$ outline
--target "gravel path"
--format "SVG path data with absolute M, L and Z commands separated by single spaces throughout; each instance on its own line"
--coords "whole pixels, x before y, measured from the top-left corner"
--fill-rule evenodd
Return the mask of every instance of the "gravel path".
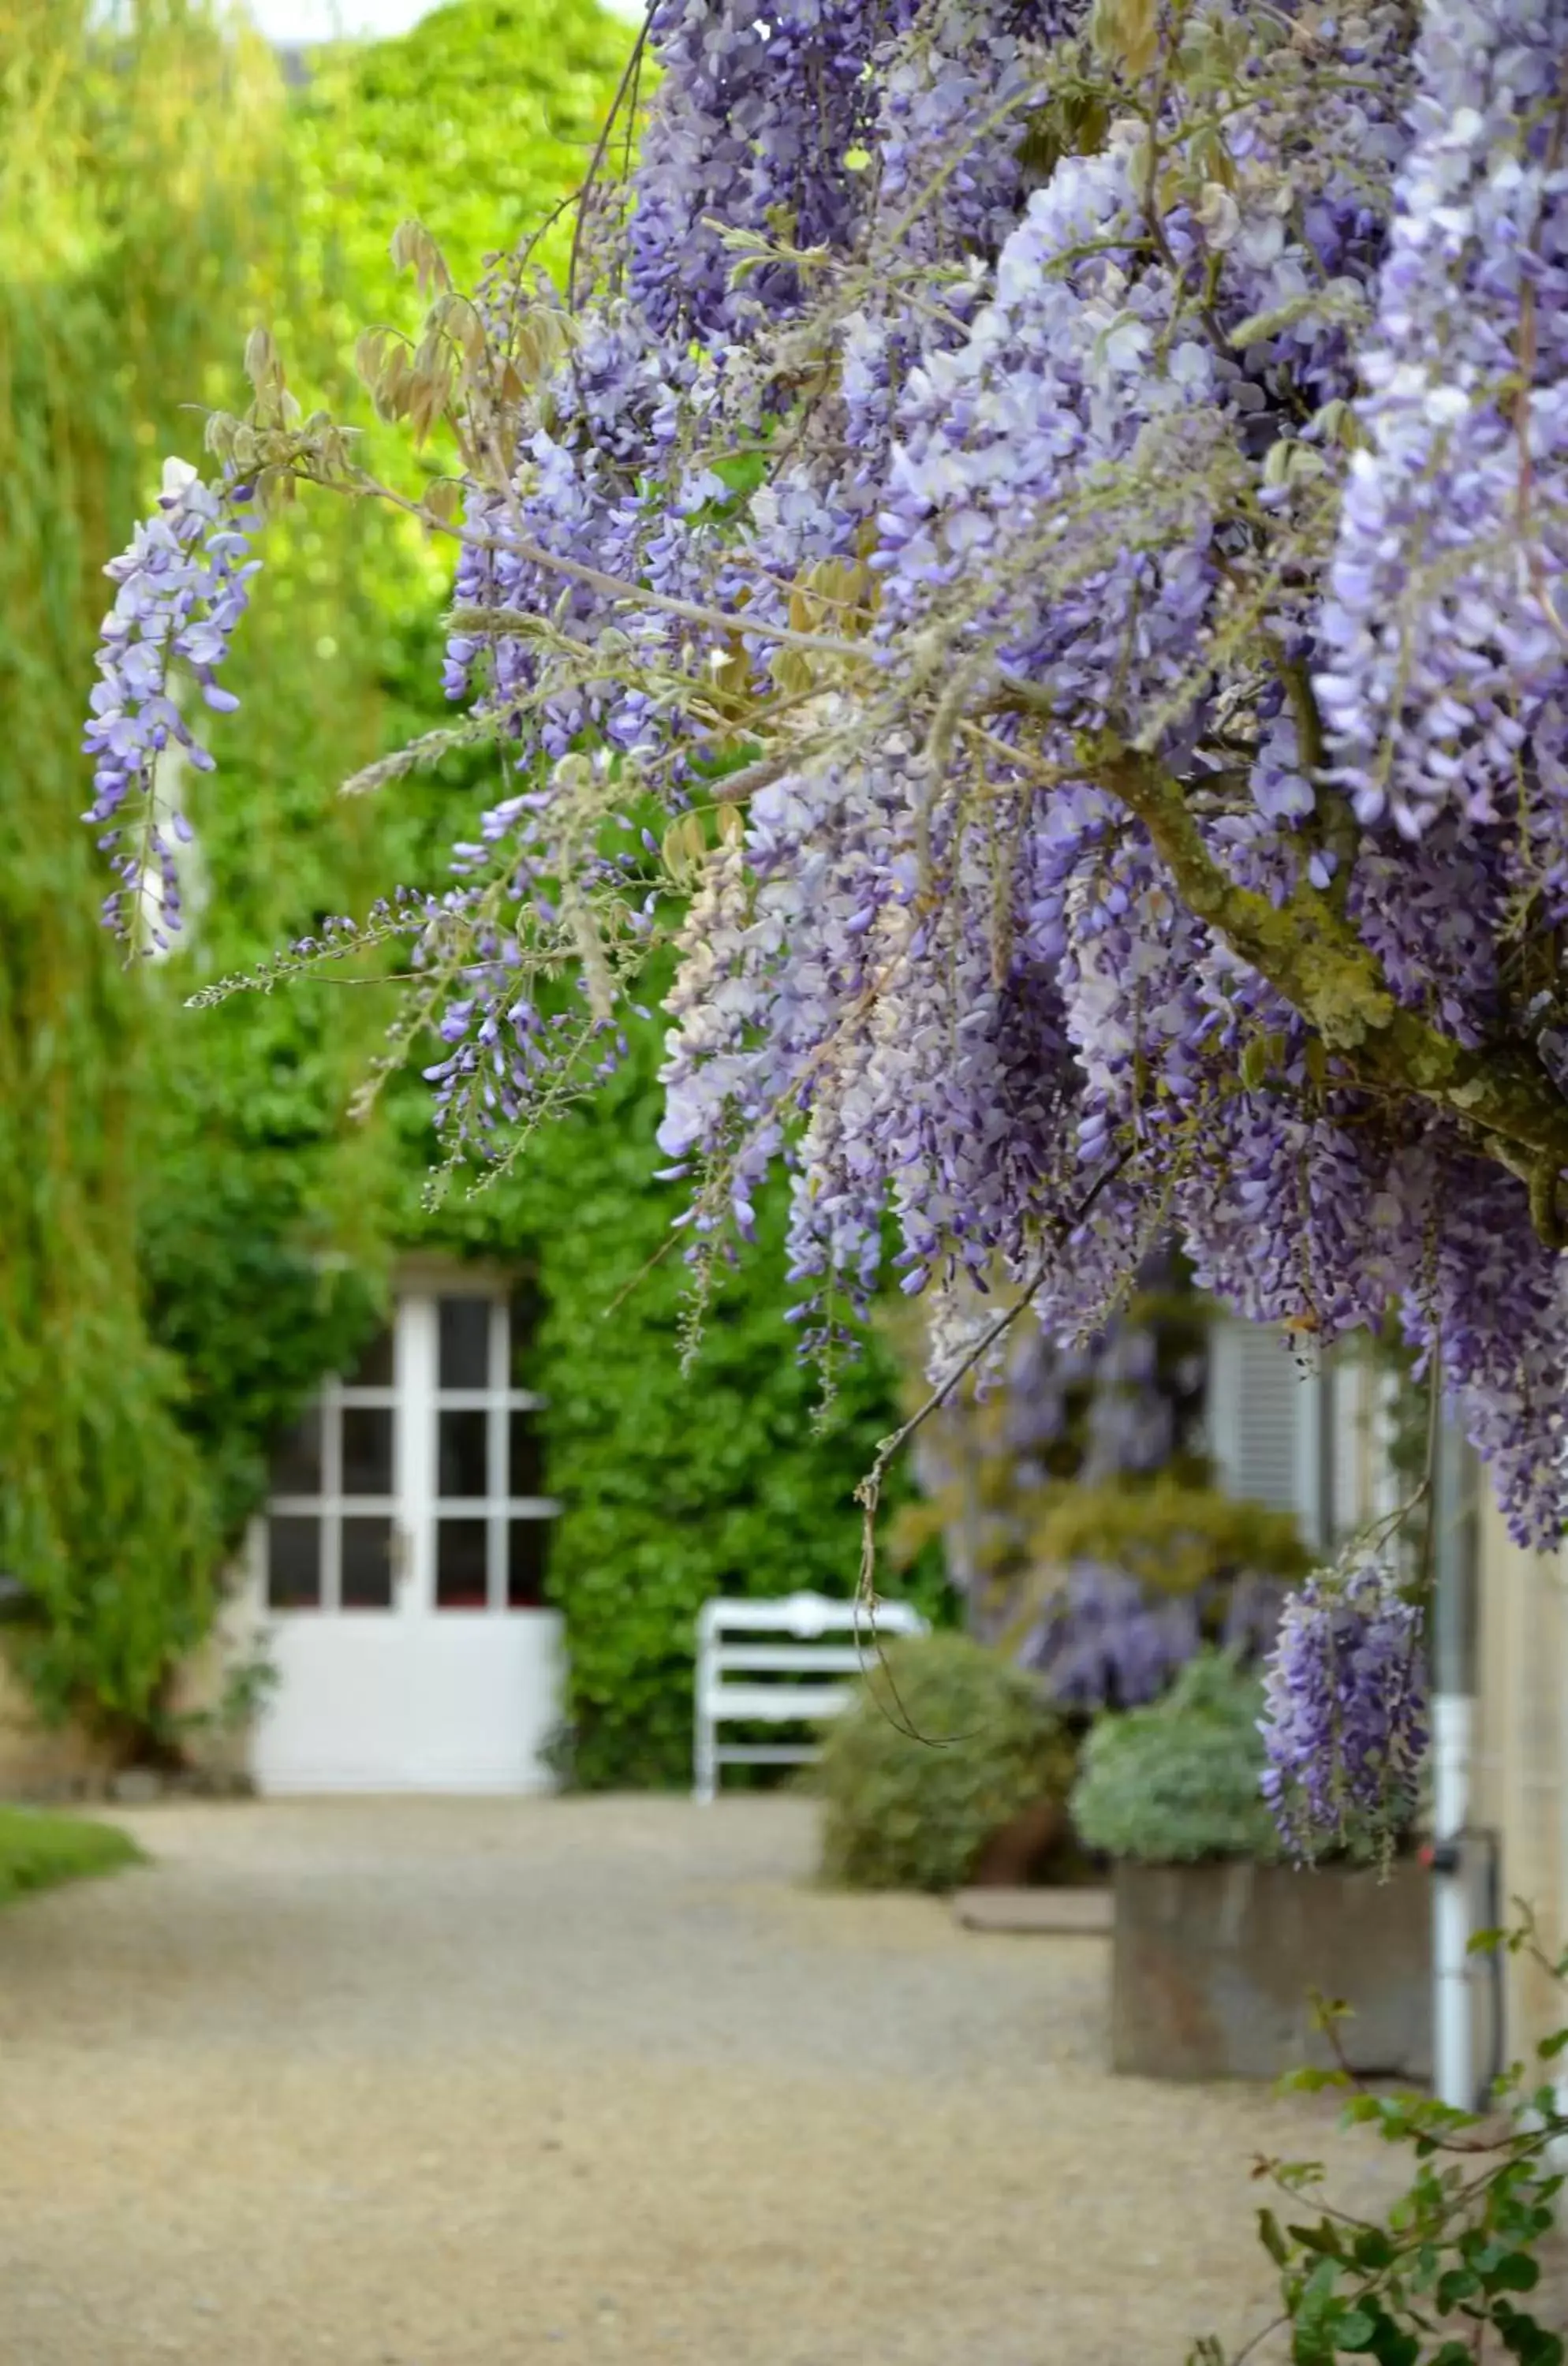
M 1111 2079 L 1104 2071 L 1106 1942 L 965 1934 L 935 1901 L 831 1898 L 809 1890 L 810 1810 L 795 1799 L 734 1799 L 708 1811 L 656 1799 L 172 1806 L 119 1815 L 158 1862 L 0 1915 L 0 2359 L 6 2366 L 1179 2366 L 1193 2331 L 1250 2327 L 1269 2289 L 1252 2236 L 1254 2151 L 1317 2152 L 1333 2141 L 1315 2105 Z

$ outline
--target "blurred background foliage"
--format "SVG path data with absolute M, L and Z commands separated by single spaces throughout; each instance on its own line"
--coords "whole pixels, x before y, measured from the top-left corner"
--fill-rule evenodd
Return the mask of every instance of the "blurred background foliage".
M 277 124 L 265 58 L 169 1 L 141 9 L 131 37 L 90 36 L 85 0 L 7 0 L 0 83 L 0 705 L 7 723 L 0 765 L 0 1565 L 25 1578 L 38 1614 L 17 1636 L 24 1671 L 47 1709 L 80 1707 L 116 1737 L 147 1725 L 169 1657 L 197 1639 L 209 1613 L 217 1517 L 198 1448 L 183 1425 L 183 1374 L 145 1322 L 135 1242 L 143 1176 L 153 1153 L 161 1002 L 147 976 L 125 975 L 96 918 L 106 882 L 81 818 L 87 781 L 78 749 L 92 646 L 107 597 L 99 571 L 144 496 L 152 456 L 173 440 L 175 395 L 202 387 L 212 319 L 240 300 L 254 180 Z M 224 140 L 191 141 L 191 122 L 224 121 Z
M 897 1412 L 893 1360 L 876 1345 L 817 1431 L 811 1382 L 790 1358 L 780 1260 L 763 1252 L 719 1294 L 694 1371 L 679 1373 L 682 1268 L 664 1248 L 674 1200 L 650 1182 L 659 1031 L 652 1026 L 608 1098 L 542 1135 L 515 1172 L 478 1198 L 423 1204 L 432 1145 L 418 1077 L 401 1079 L 370 1124 L 349 1124 L 344 1108 L 389 1015 L 378 986 L 314 980 L 191 1013 L 186 995 L 400 880 L 432 884 L 496 780 L 474 756 L 366 800 L 336 796 L 346 774 L 445 717 L 438 662 L 447 560 L 406 517 L 321 496 L 274 522 L 231 676 L 243 708 L 212 727 L 218 772 L 187 784 L 195 825 L 185 938 L 167 960 L 128 972 L 96 919 L 107 881 L 81 818 L 88 784 L 79 738 L 107 560 L 148 508 L 165 453 L 200 456 L 199 405 L 243 402 L 239 358 L 253 321 L 270 325 L 297 394 L 360 429 L 371 467 L 417 490 L 420 467 L 352 380 L 353 337 L 367 322 L 411 323 L 415 299 L 387 257 L 397 220 L 419 214 L 470 284 L 488 248 L 544 226 L 581 175 L 632 37 L 586 0 L 459 0 L 400 40 L 312 51 L 304 73 L 197 0 L 136 0 L 110 14 L 82 0 L 0 0 L 0 685 L 13 724 L 0 760 L 0 1567 L 23 1580 L 32 1606 L 9 1644 L 43 1711 L 84 1715 L 130 1755 L 178 1746 L 165 1707 L 175 1669 L 210 1625 L 223 1570 L 265 1488 L 268 1444 L 379 1319 L 395 1250 L 407 1242 L 513 1257 L 536 1273 L 550 1487 L 562 1500 L 549 1581 L 569 1618 L 572 1674 L 565 1757 L 581 1783 L 681 1782 L 688 1772 L 691 1622 L 708 1593 L 850 1584 L 858 1531 L 850 1493 Z M 569 234 L 558 222 L 539 250 L 559 270 Z M 937 1555 L 926 1553 L 910 1584 L 934 1597 Z M 783 1216 L 775 1195 L 761 1218 L 775 1245 Z
M 1182 1259 L 1164 1254 L 1150 1260 L 1124 1302 L 1097 1335 L 1074 1346 L 1052 1342 L 1026 1318 L 922 1425 L 911 1453 L 922 1491 L 893 1517 L 889 1540 L 893 1561 L 911 1560 L 941 1541 L 970 1628 L 1034 1674 L 1066 1712 L 1128 1707 L 1155 1698 L 1204 1643 L 1221 1641 L 1248 1656 L 1268 1649 L 1284 1584 L 1298 1580 L 1312 1564 L 1295 1514 L 1228 1493 L 1213 1462 L 1207 1429 L 1215 1304 L 1198 1291 Z M 924 1308 L 916 1301 L 879 1309 L 878 1328 L 902 1358 L 905 1411 L 912 1414 L 926 1396 L 931 1352 Z

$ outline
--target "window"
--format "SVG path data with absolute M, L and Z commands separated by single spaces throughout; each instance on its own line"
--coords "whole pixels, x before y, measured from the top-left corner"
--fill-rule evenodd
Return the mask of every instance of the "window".
M 268 1608 L 285 1614 L 405 1612 L 502 1614 L 542 1607 L 550 1522 L 558 1507 L 548 1499 L 539 1416 L 544 1400 L 524 1380 L 533 1377 L 537 1298 L 524 1287 L 506 1301 L 492 1291 L 463 1290 L 455 1280 L 448 1289 L 410 1292 L 400 1299 L 395 1324 L 367 1346 L 350 1376 L 332 1381 L 274 1453 L 264 1583 Z
M 518 1383 L 528 1361 L 536 1307 L 526 1291 L 519 1289 L 507 1304 L 491 1297 L 447 1295 L 437 1300 L 434 1460 L 436 1492 L 433 1601 L 438 1612 L 532 1609 L 542 1605 L 548 1523 L 555 1507 L 545 1498 L 543 1459 L 537 1426 L 540 1398 Z
M 329 1382 L 320 1399 L 282 1442 L 274 1456 L 265 1573 L 266 1606 L 276 1612 L 385 1612 L 394 1607 L 396 1589 L 397 1437 L 396 1341 L 389 1328 L 369 1345 L 350 1380 Z

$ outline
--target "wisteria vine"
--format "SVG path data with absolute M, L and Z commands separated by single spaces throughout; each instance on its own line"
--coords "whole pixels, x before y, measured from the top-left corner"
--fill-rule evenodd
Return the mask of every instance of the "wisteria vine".
M 1210 0 L 654 0 L 622 101 L 642 114 L 625 179 L 598 159 L 565 289 L 517 254 L 465 293 L 417 224 L 398 233 L 432 307 L 422 341 L 363 340 L 360 362 L 382 413 L 450 435 L 457 469 L 417 500 L 368 483 L 337 429 L 289 417 L 268 377 L 248 418 L 211 422 L 220 489 L 182 487 L 128 562 L 91 733 L 129 918 L 166 837 L 126 821 L 169 737 L 200 756 L 164 674 L 178 655 L 208 688 L 244 591 L 232 500 L 310 478 L 399 498 L 460 546 L 446 682 L 467 715 L 425 749 L 490 736 L 503 791 L 446 895 L 389 905 L 352 941 L 413 928 L 419 970 L 388 1058 L 437 1030 L 439 1116 L 454 1159 L 494 1161 L 609 1063 L 651 952 L 674 944 L 662 1145 L 697 1262 L 747 1234 L 759 1177 L 786 1166 L 805 1346 L 829 1347 L 881 1278 L 890 1214 L 903 1286 L 935 1295 L 1005 1275 L 1053 1335 L 1091 1336 L 1153 1245 L 1172 1235 L 1227 1304 L 1325 1342 L 1397 1313 L 1489 1463 L 1514 1533 L 1553 1540 L 1568 1514 L 1562 1375 L 1568 1365 L 1568 1028 L 1558 961 L 1568 883 L 1568 0 L 1372 0 L 1358 12 Z

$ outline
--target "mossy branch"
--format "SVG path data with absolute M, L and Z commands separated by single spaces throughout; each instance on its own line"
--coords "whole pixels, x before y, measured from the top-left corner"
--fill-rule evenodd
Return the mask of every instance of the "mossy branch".
M 1396 1002 L 1379 963 L 1328 897 L 1303 881 L 1280 907 L 1233 880 L 1206 847 L 1179 781 L 1157 760 L 1107 738 L 1090 752 L 1092 775 L 1143 823 L 1188 907 L 1215 930 L 1298 1010 L 1341 1063 L 1347 1082 L 1435 1104 L 1461 1121 L 1483 1152 L 1514 1172 L 1547 1179 L 1532 1183 L 1532 1215 L 1547 1245 L 1560 1245 L 1557 1180 L 1568 1163 L 1568 1103 L 1528 1047 L 1504 1042 L 1467 1047 Z

